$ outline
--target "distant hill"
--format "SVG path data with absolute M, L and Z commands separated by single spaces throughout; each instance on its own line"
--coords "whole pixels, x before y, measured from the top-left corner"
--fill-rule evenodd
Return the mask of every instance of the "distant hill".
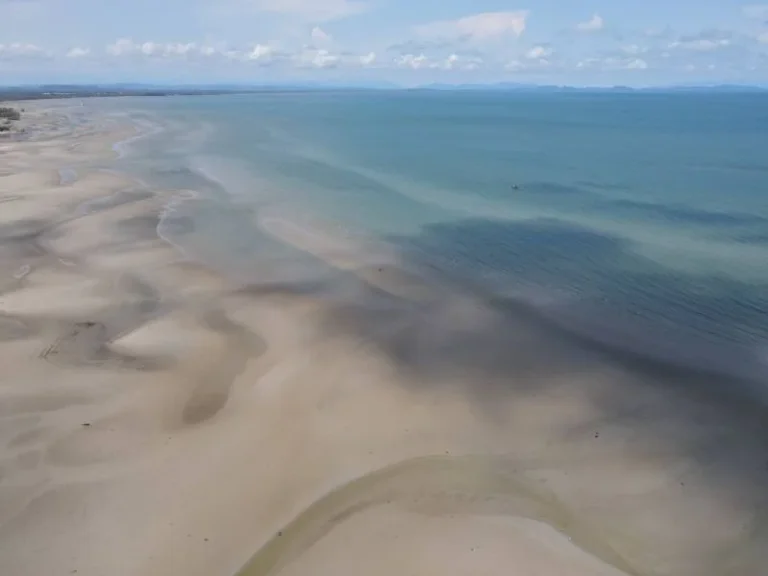
M 132 83 L 102 84 L 52 84 L 0 87 L 0 101 L 36 99 L 102 97 L 133 96 L 216 95 L 243 93 L 354 90 L 397 90 L 402 88 L 390 82 L 372 82 L 364 84 L 320 83 L 303 83 L 256 85 L 233 84 L 167 85 Z M 768 87 L 744 85 L 689 85 L 637 88 L 622 86 L 600 87 L 580 87 L 503 82 L 490 84 L 453 84 L 437 83 L 416 87 L 408 90 L 458 91 L 485 91 L 531 93 L 757 93 L 768 92 Z
M 349 90 L 380 90 L 399 89 L 397 85 L 386 82 L 373 82 L 362 84 L 316 83 L 273 84 L 262 85 L 232 84 L 165 85 L 133 83 L 97 84 L 48 84 L 0 87 L 0 101 L 8 101 L 32 99 L 73 98 L 131 96 L 212 95 L 294 91 Z
M 644 91 L 661 91 L 684 92 L 709 92 L 732 93 L 757 92 L 768 92 L 768 87 L 764 86 L 748 85 L 739 85 L 722 84 L 718 85 L 685 85 L 673 86 L 666 88 L 648 88 Z
M 0 87 L 0 101 L 11 101 L 41 99 L 102 97 L 133 96 L 155 96 L 188 95 L 222 94 L 232 92 L 228 90 L 218 89 L 174 88 L 131 85 L 60 85 L 43 85 Z
M 727 84 L 715 85 L 681 85 L 650 87 L 631 87 L 622 85 L 603 87 L 585 87 L 527 84 L 523 83 L 501 82 L 503 83 L 479 84 L 456 84 L 434 83 L 418 87 L 418 89 L 429 90 L 441 90 L 448 91 L 452 90 L 469 91 L 505 91 L 528 92 L 604 92 L 609 93 L 650 92 L 666 93 L 673 92 L 737 93 L 752 92 L 768 92 L 768 87 L 748 85 L 731 85 Z

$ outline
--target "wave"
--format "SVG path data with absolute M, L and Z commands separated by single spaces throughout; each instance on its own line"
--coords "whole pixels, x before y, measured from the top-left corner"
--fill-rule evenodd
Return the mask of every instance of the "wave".
M 131 122 L 134 126 L 137 132 L 135 135 L 117 142 L 113 144 L 112 149 L 117 155 L 117 159 L 123 159 L 129 154 L 131 146 L 140 140 L 154 136 L 162 133 L 165 129 L 163 125 L 159 123 L 137 118 L 132 118 Z

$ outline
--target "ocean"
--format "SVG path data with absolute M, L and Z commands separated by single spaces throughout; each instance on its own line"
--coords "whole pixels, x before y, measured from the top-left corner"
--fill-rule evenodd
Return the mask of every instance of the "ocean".
M 146 135 L 122 146 L 116 165 L 156 187 L 179 191 L 167 210 L 159 231 L 191 258 L 198 259 L 246 283 L 287 283 L 332 299 L 354 298 L 348 282 L 349 269 L 398 270 L 447 291 L 454 289 L 530 319 L 557 335 L 623 361 L 721 377 L 723 381 L 768 384 L 768 97 L 761 94 L 653 94 L 394 91 L 323 91 L 218 96 L 95 100 L 86 105 L 138 123 Z

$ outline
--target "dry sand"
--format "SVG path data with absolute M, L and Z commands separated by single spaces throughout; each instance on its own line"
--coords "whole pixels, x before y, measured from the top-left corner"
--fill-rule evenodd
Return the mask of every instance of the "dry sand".
M 706 374 L 694 383 L 675 372 L 612 359 L 568 341 L 550 341 L 544 328 L 463 293 L 434 293 L 394 267 L 354 269 L 350 258 L 335 256 L 355 287 L 349 299 L 330 302 L 299 286 L 268 283 L 242 287 L 184 258 L 156 235 L 158 219 L 174 191 L 147 190 L 123 175 L 94 169 L 113 158 L 112 144 L 132 135 L 133 128 L 97 117 L 74 127 L 65 120 L 66 104 L 27 104 L 33 134 L 25 141 L 0 141 L 0 575 L 169 576 L 408 574 L 708 576 L 757 576 L 768 566 L 766 417 L 761 405 L 711 391 Z M 283 241 L 324 256 L 303 234 L 273 221 L 264 227 Z M 60 178 L 62 167 L 76 170 L 77 179 Z

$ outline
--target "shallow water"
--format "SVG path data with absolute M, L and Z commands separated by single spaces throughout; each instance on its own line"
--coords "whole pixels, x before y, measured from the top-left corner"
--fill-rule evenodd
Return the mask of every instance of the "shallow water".
M 768 368 L 768 183 L 768 122 L 764 95 L 536 95 L 405 92 L 345 92 L 146 99 L 94 104 L 127 112 L 146 129 L 147 137 L 120 145 L 132 154 L 120 162 L 157 186 L 196 190 L 198 197 L 176 203 L 166 219 L 164 234 L 184 246 L 186 252 L 246 279 L 267 260 L 279 279 L 309 265 L 323 276 L 322 265 L 260 230 L 259 222 L 271 217 L 294 223 L 320 237 L 357 246 L 356 257 L 374 262 L 393 255 L 401 266 L 430 272 L 491 295 L 529 303 L 558 325 L 581 336 L 634 353 L 764 383 Z

